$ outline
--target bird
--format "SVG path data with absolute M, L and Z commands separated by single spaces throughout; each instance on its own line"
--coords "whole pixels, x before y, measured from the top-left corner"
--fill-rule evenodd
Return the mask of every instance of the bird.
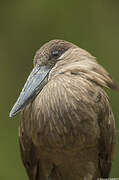
M 98 62 L 96 58 L 87 51 L 72 43 L 64 40 L 51 40 L 44 44 L 35 54 L 33 62 L 34 66 L 18 98 L 9 115 L 11 117 L 21 111 L 21 115 L 19 129 L 19 134 L 20 154 L 28 176 L 30 180 L 97 180 L 97 178 L 108 178 L 110 174 L 114 154 L 114 150 L 116 138 L 115 122 L 114 117 L 107 93 L 105 92 L 105 88 L 116 90 L 119 90 L 118 84 L 114 81 L 109 73 Z

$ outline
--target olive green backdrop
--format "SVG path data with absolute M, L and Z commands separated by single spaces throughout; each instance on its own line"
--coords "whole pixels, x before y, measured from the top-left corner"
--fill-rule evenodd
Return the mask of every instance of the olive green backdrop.
M 72 42 L 89 51 L 98 58 L 98 60 L 111 74 L 115 80 L 119 81 L 119 1 L 113 0 L 48 0 L 0 0 L 0 180 L 28 180 L 24 168 L 20 159 L 18 140 L 18 136 L 19 114 L 11 120 L 8 116 L 10 109 L 17 98 L 26 79 L 32 68 L 32 61 L 35 51 L 44 43 L 52 39 L 64 39 Z M 116 121 L 117 139 L 116 151 L 111 174 L 111 177 L 119 177 L 119 121 L 118 123 L 119 115 L 119 93 L 107 90 L 109 95 Z

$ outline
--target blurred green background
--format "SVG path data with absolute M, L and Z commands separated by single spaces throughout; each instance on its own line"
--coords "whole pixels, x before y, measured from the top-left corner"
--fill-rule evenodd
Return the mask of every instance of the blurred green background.
M 23 87 L 25 81 L 32 68 L 32 61 L 35 51 L 44 43 L 52 39 L 64 39 L 72 42 L 87 50 L 97 57 L 99 62 L 106 68 L 117 82 L 119 82 L 119 30 L 119 1 L 113 0 L 77 0 L 79 1 L 72 0 L 62 0 L 58 1 L 54 0 L 19 0 L 21 1 L 13 0 L 0 0 L 0 80 L 1 84 L 0 103 L 0 112 L 1 116 L 0 123 L 0 180 L 28 180 L 23 166 L 20 157 L 18 141 L 18 137 L 19 115 L 10 120 L 8 115 L 11 108 L 18 96 L 22 87 Z M 119 172 L 118 168 L 119 164 L 119 125 L 118 121 L 119 115 L 119 93 L 110 91 L 108 92 L 112 106 L 116 121 L 117 139 L 116 151 L 111 174 L 111 177 L 119 177 Z

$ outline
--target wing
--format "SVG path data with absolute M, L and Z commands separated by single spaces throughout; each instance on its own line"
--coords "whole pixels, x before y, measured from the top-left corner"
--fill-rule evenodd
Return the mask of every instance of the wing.
M 115 125 L 114 118 L 111 107 L 108 100 L 108 97 L 107 97 L 105 92 L 101 93 L 100 91 L 100 102 L 98 102 L 99 110 L 99 115 L 98 122 L 100 129 L 99 147 L 99 169 L 101 173 L 101 177 L 104 178 L 108 178 L 111 170 L 113 156 L 115 144 Z
M 45 162 L 46 161 L 39 158 L 39 153 L 37 153 L 41 150 L 39 148 L 37 149 L 32 140 L 32 136 L 33 136 L 32 132 L 32 128 L 34 129 L 33 123 L 32 122 L 35 117 L 33 119 L 32 114 L 32 103 L 30 103 L 24 110 L 22 113 L 22 117 L 20 122 L 19 133 L 19 141 L 21 156 L 22 161 L 26 169 L 28 176 L 30 180 L 46 180 L 49 178 L 49 174 L 51 174 L 52 169 L 52 165 L 49 161 Z
M 33 143 L 30 137 L 28 136 L 27 131 L 29 131 L 28 127 L 25 126 L 27 125 L 24 120 L 24 113 L 22 113 L 22 119 L 20 123 L 19 134 L 19 144 L 20 146 L 21 158 L 25 167 L 30 180 L 34 180 L 37 179 L 39 171 L 39 164 L 37 159 L 36 156 L 37 153 L 35 152 L 35 148 Z M 27 113 L 27 117 L 25 117 L 26 120 L 30 120 L 30 113 Z

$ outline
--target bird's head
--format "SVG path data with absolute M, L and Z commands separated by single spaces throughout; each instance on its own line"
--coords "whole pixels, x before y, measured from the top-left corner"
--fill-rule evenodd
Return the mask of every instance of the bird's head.
M 38 65 L 41 66 L 46 66 L 50 68 L 52 68 L 60 59 L 60 58 L 63 54 L 64 53 L 70 48 L 72 48 L 77 47 L 77 46 L 69 42 L 62 40 L 52 40 L 42 46 L 36 53 L 34 59 L 34 66 Z
M 64 53 L 71 48 L 76 48 L 77 46 L 69 42 L 62 40 L 52 40 L 45 44 L 36 52 L 33 63 L 34 63 L 34 67 L 27 80 L 22 90 L 18 99 L 12 109 L 10 113 L 10 117 L 14 116 L 15 115 L 25 107 L 42 89 L 47 82 L 49 73 L 56 63 L 62 60 L 61 55 L 62 57 Z

